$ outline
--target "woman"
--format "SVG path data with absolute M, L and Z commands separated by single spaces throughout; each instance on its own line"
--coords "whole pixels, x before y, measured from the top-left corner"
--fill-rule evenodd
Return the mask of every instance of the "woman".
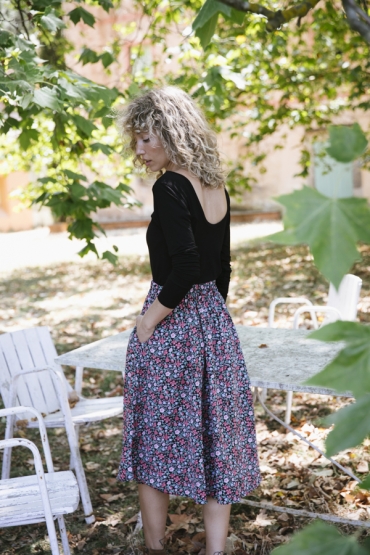
M 130 337 L 126 361 L 123 448 L 118 480 L 135 480 L 138 484 L 147 553 L 162 555 L 169 494 L 187 496 L 202 504 L 206 534 L 206 555 L 222 554 L 226 543 L 231 503 L 236 502 L 258 486 L 260 479 L 257 456 L 252 399 L 248 377 L 238 337 L 225 303 L 230 279 L 230 201 L 226 191 L 215 137 L 198 108 L 189 96 L 173 86 L 151 91 L 133 100 L 117 117 L 123 134 L 130 136 L 130 147 L 136 153 L 135 161 L 160 174 L 153 187 L 154 209 L 147 237 L 153 280 L 141 314 Z

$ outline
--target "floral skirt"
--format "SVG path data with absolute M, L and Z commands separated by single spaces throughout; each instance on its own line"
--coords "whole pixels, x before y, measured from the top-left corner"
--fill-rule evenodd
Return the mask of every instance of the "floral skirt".
M 219 504 L 235 503 L 257 487 L 260 481 L 254 421 L 253 403 L 249 380 L 238 336 L 224 301 L 213 281 L 204 284 L 194 285 L 179 305 L 158 325 L 150 339 L 140 345 L 135 328 L 130 337 L 127 351 L 124 394 L 124 416 L 123 447 L 118 479 L 146 484 L 163 492 L 192 498 L 196 503 L 205 504 L 208 496 L 214 497 Z M 159 293 L 162 287 L 152 282 L 142 310 L 143 315 Z

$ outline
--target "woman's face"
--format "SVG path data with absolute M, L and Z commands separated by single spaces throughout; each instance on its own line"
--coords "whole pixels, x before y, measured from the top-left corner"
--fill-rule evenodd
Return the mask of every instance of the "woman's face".
M 170 161 L 159 138 L 155 135 L 150 136 L 149 133 L 136 133 L 136 155 L 140 157 L 150 171 L 155 172 L 159 171 L 167 167 Z

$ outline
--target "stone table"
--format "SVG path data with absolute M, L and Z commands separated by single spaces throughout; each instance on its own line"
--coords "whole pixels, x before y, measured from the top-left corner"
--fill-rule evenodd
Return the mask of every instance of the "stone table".
M 289 391 L 306 392 L 327 395 L 339 395 L 333 389 L 304 385 L 306 380 L 323 369 L 334 357 L 343 345 L 336 343 L 325 343 L 317 340 L 307 339 L 307 330 L 301 330 L 252 327 L 237 325 L 237 331 L 239 336 L 252 385 L 260 387 Z M 95 342 L 55 358 L 59 364 L 75 366 L 79 368 L 92 368 L 124 372 L 127 345 L 132 329 Z M 341 395 L 351 396 L 351 392 L 347 392 Z

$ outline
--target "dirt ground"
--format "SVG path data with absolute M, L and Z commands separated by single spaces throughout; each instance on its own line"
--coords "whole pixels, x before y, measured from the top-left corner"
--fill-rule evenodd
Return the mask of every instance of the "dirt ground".
M 0 280 L 0 333 L 38 325 L 49 325 L 59 354 L 131 327 L 140 310 L 149 285 L 150 273 L 148 258 L 143 256 L 123 258 L 115 269 L 106 262 L 71 263 L 64 262 L 40 268 L 19 269 Z M 260 406 L 256 404 L 256 422 L 263 483 L 249 498 L 317 512 L 333 512 L 339 515 L 359 519 L 368 519 L 370 515 L 370 498 L 367 492 L 358 490 L 353 481 L 281 428 L 264 414 Z M 133 555 L 141 553 L 142 532 L 135 534 L 139 507 L 136 485 L 117 483 L 115 478 L 121 449 L 121 418 L 116 418 L 81 430 L 81 451 L 96 517 L 96 524 L 86 526 L 81 509 L 66 517 L 72 553 L 88 555 L 115 554 Z M 328 285 L 316 270 L 306 247 L 283 247 L 260 242 L 255 246 L 233 250 L 233 271 L 228 306 L 235 323 L 266 327 L 269 302 L 277 296 L 306 296 L 318 304 L 325 303 Z M 238 502 L 232 508 L 227 553 L 265 555 L 287 540 L 293 532 L 307 524 L 308 520 L 287 514 L 260 510 Z M 204 530 L 201 517 L 201 508 L 188 498 L 171 498 L 167 530 L 167 545 L 170 553 L 185 554 L 189 553 L 204 554 Z M 334 398 L 295 393 L 293 403 L 293 426 L 321 447 L 328 432 L 322 419 L 347 402 Z M 45 524 L 0 529 L 0 554 L 9 555 L 49 554 Z M 122 377 L 116 373 L 87 370 L 84 375 L 84 396 L 120 395 L 122 391 Z M 364 280 L 358 314 L 360 321 L 370 322 L 370 247 L 362 247 L 363 260 L 352 270 Z M 366 440 L 361 447 L 340 453 L 337 460 L 360 476 L 367 472 L 370 447 L 370 440 Z M 55 468 L 64 471 L 69 467 L 67 442 L 64 430 L 48 430 Z M 29 451 L 17 448 L 13 453 L 12 476 L 30 474 L 34 470 Z M 284 393 L 270 390 L 267 404 L 279 415 L 284 414 Z M 289 326 L 294 305 L 279 309 L 279 326 Z M 23 435 L 39 444 L 36 430 L 18 430 L 18 435 Z M 67 376 L 73 384 L 73 370 L 66 369 Z M 344 533 L 354 532 L 350 526 L 341 526 Z M 4 432 L 4 422 L 0 422 L 0 438 Z

